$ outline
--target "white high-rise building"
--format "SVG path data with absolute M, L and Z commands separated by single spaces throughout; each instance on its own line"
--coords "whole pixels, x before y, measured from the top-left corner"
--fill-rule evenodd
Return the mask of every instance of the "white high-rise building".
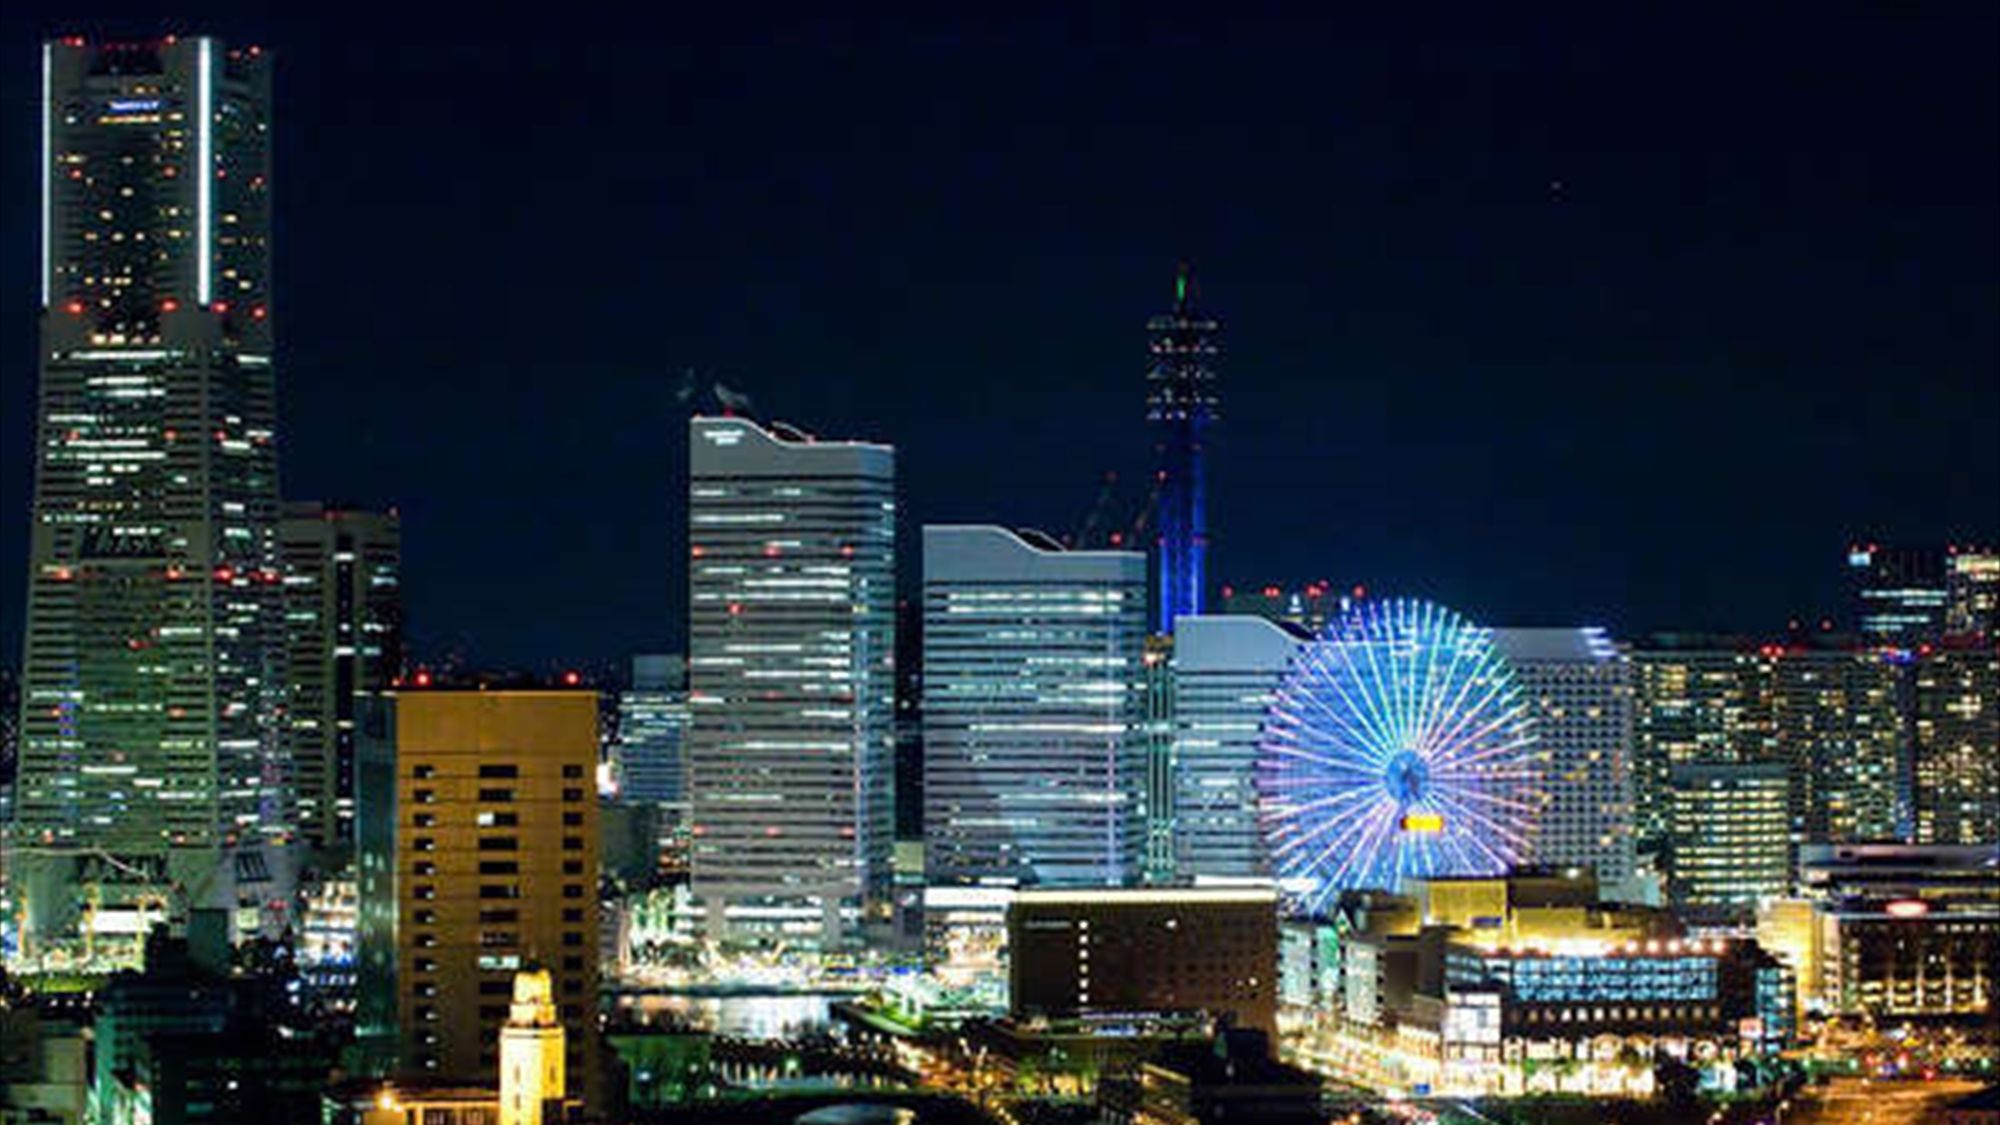
M 820 441 L 792 428 L 729 417 L 697 417 L 690 422 L 690 793 L 693 815 L 692 885 L 712 937 L 791 944 L 854 945 L 887 902 L 893 827 L 894 450 L 878 443 Z
M 1176 873 L 1180 878 L 1257 878 L 1271 875 L 1258 826 L 1254 777 L 1264 720 L 1280 683 L 1301 647 L 1312 642 L 1308 630 L 1248 614 L 1183 617 L 1177 624 L 1172 668 L 1175 700 L 1172 818 Z
M 1536 861 L 1550 866 L 1591 866 L 1608 895 L 1620 894 L 1632 880 L 1635 867 L 1634 835 L 1632 678 L 1630 664 L 1600 628 L 1493 629 L 1494 644 L 1510 663 L 1533 715 L 1538 742 L 1546 758 L 1544 777 L 1549 803 L 1542 816 L 1535 851 Z
M 926 865 L 931 881 L 1067 885 L 1116 884 L 1136 880 L 1144 838 L 1144 646 L 1147 633 L 1146 557 L 1138 551 L 1069 551 L 1038 533 L 1014 533 L 995 526 L 926 526 L 923 530 L 924 572 L 923 697 Z

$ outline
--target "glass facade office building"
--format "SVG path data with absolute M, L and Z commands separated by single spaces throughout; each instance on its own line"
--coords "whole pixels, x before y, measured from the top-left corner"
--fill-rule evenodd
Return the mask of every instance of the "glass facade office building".
M 676 655 L 642 655 L 632 658 L 632 685 L 619 695 L 619 727 L 611 758 L 618 799 L 626 802 L 679 806 L 686 798 L 686 743 L 689 721 L 686 693 L 686 658 Z
M 1047 886 L 1116 884 L 1138 878 L 1144 843 L 1146 559 L 1139 551 L 1068 551 L 1044 537 L 987 526 L 924 527 L 923 704 L 927 873 L 932 882 L 997 882 Z
M 1300 650 L 1313 642 L 1302 626 L 1278 624 L 1261 616 L 1212 616 L 1183 617 L 1176 632 L 1172 669 L 1176 705 L 1173 726 L 1172 815 L 1175 873 L 1182 879 L 1206 877 L 1246 878 L 1270 877 L 1271 871 L 1258 822 L 1255 774 L 1266 716 L 1276 699 L 1277 689 Z
M 690 774 L 693 822 L 692 886 L 712 938 L 846 947 L 859 941 L 863 922 L 886 921 L 893 829 L 893 685 L 895 641 L 895 451 L 886 445 L 821 440 L 784 425 L 763 426 L 735 417 L 697 417 L 690 421 L 689 582 Z

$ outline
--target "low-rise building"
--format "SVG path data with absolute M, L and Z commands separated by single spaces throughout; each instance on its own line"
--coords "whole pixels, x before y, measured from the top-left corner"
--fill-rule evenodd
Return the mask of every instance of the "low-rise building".
M 1277 957 L 1277 891 L 1273 888 L 1220 888 L 1021 890 L 1008 911 L 1010 1004 L 1013 1015 L 1061 1018 L 1100 1013 L 1206 1014 L 1273 1035 L 1276 1029 Z
M 1982 1020 L 1991 1016 L 2000 951 L 2000 850 L 1983 846 L 1869 844 L 1804 847 L 1800 856 L 1800 897 L 1768 903 L 1759 918 L 1759 938 L 1792 966 L 1798 977 L 1802 1010 L 1827 1015 Z

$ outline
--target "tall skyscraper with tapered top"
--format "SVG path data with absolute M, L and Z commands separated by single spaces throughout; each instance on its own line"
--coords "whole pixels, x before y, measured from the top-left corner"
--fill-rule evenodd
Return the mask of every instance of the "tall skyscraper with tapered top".
M 1173 634 L 1176 618 L 1203 613 L 1207 598 L 1207 555 L 1209 544 L 1205 458 L 1206 431 L 1216 415 L 1213 362 L 1218 352 L 1219 322 L 1197 311 L 1190 270 L 1184 265 L 1177 276 L 1173 311 L 1149 320 L 1150 350 L 1148 416 L 1155 433 L 1156 542 L 1155 561 L 1155 630 L 1162 634 Z
M 22 919 L 25 959 L 75 937 L 97 955 L 135 944 L 153 916 L 195 904 L 233 905 L 231 883 L 254 884 L 270 872 L 259 847 L 290 832 L 278 719 L 282 641 L 270 260 L 270 70 L 265 55 L 202 36 L 134 43 L 53 40 L 42 47 L 40 395 L 24 672 L 22 754 L 12 835 L 14 904 Z
M 693 817 L 692 887 L 712 937 L 731 942 L 852 947 L 869 921 L 886 923 L 893 828 L 895 450 L 881 444 L 820 440 L 782 424 L 763 426 L 737 417 L 698 417 L 690 422 L 689 708 L 691 724 L 689 783 Z

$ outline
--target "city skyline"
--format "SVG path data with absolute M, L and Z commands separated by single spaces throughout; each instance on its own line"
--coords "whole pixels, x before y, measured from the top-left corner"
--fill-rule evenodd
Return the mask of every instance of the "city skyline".
M 218 22 L 227 38 L 268 44 L 282 57 L 274 305 L 287 321 L 281 396 L 284 493 L 403 511 L 412 650 L 426 658 L 456 647 L 483 664 L 610 661 L 634 651 L 682 651 L 683 369 L 755 396 L 759 417 L 899 447 L 906 597 L 921 522 L 988 521 L 1064 534 L 1085 523 L 1106 470 L 1121 473 L 1115 520 L 1143 502 L 1145 321 L 1167 303 L 1177 262 L 1193 263 L 1206 310 L 1225 320 L 1226 403 L 1210 457 L 1214 584 L 1320 579 L 1439 599 L 1494 624 L 1604 623 L 1618 637 L 1664 628 L 1777 631 L 1788 618 L 1842 613 L 1842 552 L 1853 540 L 1992 542 L 1999 341 L 1988 306 L 1999 179 L 1989 146 L 1992 101 L 1952 53 L 1982 40 L 1978 18 L 1822 21 L 1813 54 L 1763 56 L 1782 29 L 1754 19 L 1728 43 L 1685 28 L 1646 48 L 1617 27 L 1579 26 L 1569 49 L 1470 24 L 1442 43 L 1382 21 L 1328 39 L 1340 67 L 1252 67 L 1292 24 L 1251 24 L 1205 62 L 1216 77 L 1198 88 L 1144 88 L 1137 54 L 1045 27 L 1046 73 L 1014 76 L 1001 37 L 849 36 L 849 48 L 778 46 L 719 23 L 688 28 L 656 87 L 585 41 L 505 39 L 432 51 L 420 30 L 360 52 L 317 44 L 311 16 Z M 34 366 L 30 301 L 1 311 L 3 411 L 0 643 L 19 653 Z M 582 209 L 554 138 L 606 139 L 661 115 L 687 140 L 635 159 L 607 209 Z M 505 147 L 437 130 L 369 128 L 391 101 L 448 119 L 475 85 L 524 110 Z M 33 148 L 6 151 L 5 254 L 23 277 L 36 255 Z M 74 26 L 22 20 L 6 32 L 8 135 L 35 113 L 33 40 Z M 418 254 L 425 284 L 384 289 L 355 283 L 397 246 Z M 1708 51 L 1708 82 L 1671 93 L 1649 87 L 1674 67 L 1672 44 Z M 1126 176 L 1156 147 L 1205 156 L 1184 178 Z M 537 268 L 496 286 L 483 262 L 524 247 Z M 1841 67 L 1864 57 L 1895 79 L 1854 90 Z M 517 178 L 508 197 L 467 199 L 470 184 L 504 170 Z M 913 82 L 937 90 L 937 109 L 912 108 L 895 93 Z M 815 134 L 859 120 L 878 123 L 851 144 Z M 508 620 L 490 608 L 524 598 L 548 611 Z M 1047 137 L 1027 127 L 1061 109 L 1074 118 Z M 982 186 L 980 169 L 1004 168 L 1015 191 Z M 567 93 L 583 76 L 608 85 L 588 99 Z M 1645 128 L 1645 151 L 1604 139 Z M 517 535 L 531 509 L 544 535 Z M 1844 235 L 1831 263 L 1811 256 Z
M 1135 17 L 855 25 L 705 12 L 653 27 L 380 24 L 245 11 L 202 27 L 60 27 L 35 45 L 37 129 L 12 131 L 16 70 L 0 65 L 1 182 L 33 152 L 36 211 L 0 196 L 0 265 L 22 213 L 34 219 L 37 318 L 24 542 L 24 621 L 1 609 L 0 779 L 0 1118 L 58 1125 L 255 1120 L 266 1125 L 600 1125 L 885 1119 L 921 1125 L 1176 1125 L 1617 1120 L 1634 1125 L 1933 1120 L 2000 1103 L 2000 394 L 2000 148 L 1965 139 L 2000 121 L 2000 85 L 1966 16 L 1639 23 L 1203 19 L 1154 7 Z M 0 300 L 0 405 L 11 406 L 14 304 Z

